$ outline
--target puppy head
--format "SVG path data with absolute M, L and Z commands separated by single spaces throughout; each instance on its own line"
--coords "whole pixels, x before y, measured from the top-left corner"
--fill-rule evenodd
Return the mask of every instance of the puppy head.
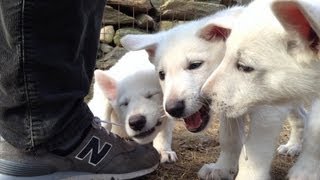
M 209 100 L 201 96 L 200 90 L 205 81 L 216 68 L 224 56 L 226 38 L 230 32 L 230 29 L 235 19 L 242 11 L 243 7 L 236 7 L 219 12 L 211 16 L 184 24 L 178 26 L 170 30 L 150 35 L 128 35 L 121 40 L 123 46 L 128 49 L 132 50 L 145 49 L 149 52 L 150 60 L 155 65 L 164 96 L 163 106 L 167 114 L 176 118 L 182 118 L 185 120 L 187 129 L 192 132 L 197 132 L 204 129 L 210 119 L 210 115 Z
M 202 92 L 208 96 L 212 97 L 214 109 L 225 112 L 228 117 L 236 117 L 242 115 L 255 105 L 285 103 L 294 99 L 312 94 L 315 89 L 313 84 L 315 79 L 319 78 L 315 72 L 316 65 L 317 53 L 314 49 L 313 41 L 315 33 L 309 33 L 305 37 L 306 29 L 311 30 L 310 25 L 300 17 L 301 13 L 292 13 L 290 19 L 297 19 L 297 24 L 289 31 L 284 29 L 282 25 L 288 23 L 284 17 L 281 25 L 271 10 L 271 2 L 267 1 L 255 1 L 248 6 L 245 12 L 241 14 L 237 22 L 233 27 L 229 37 L 226 43 L 227 47 L 225 56 L 217 69 L 208 79 L 202 88 Z M 283 8 L 280 13 L 285 16 L 291 9 Z M 309 35 L 313 36 L 311 39 Z
M 154 70 L 146 70 L 140 71 L 128 77 L 123 79 L 119 82 L 115 82 L 112 78 L 100 70 L 95 70 L 95 78 L 110 102 L 118 118 L 120 124 L 124 124 L 127 135 L 137 142 L 143 144 L 152 142 L 156 136 L 163 127 L 166 120 L 162 107 L 162 97 L 161 88 Z

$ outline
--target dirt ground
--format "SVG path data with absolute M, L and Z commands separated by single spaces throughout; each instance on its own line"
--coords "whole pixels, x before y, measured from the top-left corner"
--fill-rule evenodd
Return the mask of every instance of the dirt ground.
M 177 154 L 179 159 L 176 163 L 170 164 L 163 164 L 154 172 L 142 178 L 137 178 L 143 180 L 191 180 L 198 179 L 196 174 L 201 167 L 205 163 L 211 163 L 216 161 L 219 155 L 220 148 L 218 140 L 218 128 L 219 124 L 216 120 L 212 127 L 203 132 L 195 134 L 187 131 L 182 123 L 177 121 L 174 132 L 173 145 L 173 149 Z M 289 169 L 297 158 L 294 158 L 277 155 L 273 161 L 271 174 L 273 180 L 284 180 Z M 288 140 L 290 128 L 289 128 L 288 124 L 285 124 L 279 140 L 279 144 L 287 141 Z

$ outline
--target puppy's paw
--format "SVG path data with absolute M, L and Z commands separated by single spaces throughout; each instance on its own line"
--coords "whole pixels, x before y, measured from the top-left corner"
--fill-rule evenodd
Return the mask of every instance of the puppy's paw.
M 198 173 L 198 177 L 201 179 L 208 180 L 232 180 L 234 179 L 237 172 L 237 169 L 229 169 L 221 167 L 214 163 L 210 163 L 212 164 L 206 164 L 202 166 Z
M 166 150 L 163 150 L 159 151 L 159 152 L 161 156 L 161 163 L 172 163 L 177 161 L 178 159 L 176 153 L 174 151 Z
M 299 161 L 302 159 L 299 159 L 295 165 L 291 168 L 288 174 L 288 176 L 289 180 L 320 180 L 319 163 L 305 162 Z
M 292 156 L 292 157 L 295 156 L 299 155 L 302 149 L 302 144 L 298 143 L 294 144 L 292 144 L 286 143 L 288 144 L 280 145 L 277 150 L 279 154 L 283 155 Z

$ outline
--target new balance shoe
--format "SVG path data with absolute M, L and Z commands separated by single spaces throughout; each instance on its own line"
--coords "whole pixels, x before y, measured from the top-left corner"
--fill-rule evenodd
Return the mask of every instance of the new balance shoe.
M 129 179 L 145 175 L 155 170 L 159 163 L 159 153 L 150 145 L 140 145 L 132 141 L 124 140 L 113 134 L 108 132 L 97 123 L 93 123 L 92 127 L 87 135 L 76 149 L 66 156 L 60 156 L 42 149 L 32 153 L 21 152 L 9 144 L 3 141 L 0 142 L 0 179 L 28 180 L 53 179 L 53 180 L 73 177 L 71 179 Z

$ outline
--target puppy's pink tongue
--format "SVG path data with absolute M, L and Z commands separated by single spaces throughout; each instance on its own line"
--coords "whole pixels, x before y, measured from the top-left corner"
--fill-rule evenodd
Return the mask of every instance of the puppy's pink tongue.
M 202 120 L 201 121 L 201 116 L 200 112 L 196 112 L 196 113 L 186 118 L 184 118 L 184 120 L 186 127 L 189 131 L 193 131 L 197 129 L 201 126 Z

